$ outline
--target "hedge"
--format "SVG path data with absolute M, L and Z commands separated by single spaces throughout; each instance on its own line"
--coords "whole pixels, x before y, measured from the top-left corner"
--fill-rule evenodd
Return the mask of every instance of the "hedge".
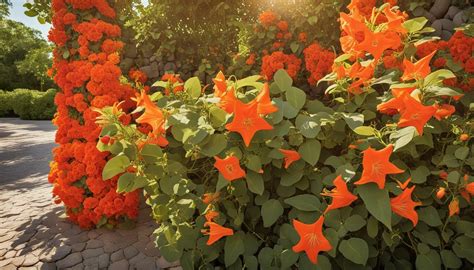
M 54 98 L 57 91 L 54 89 L 50 89 L 45 92 L 37 91 L 39 90 L 21 89 L 16 89 L 13 91 L 6 91 L 0 90 L 0 117 L 17 116 L 24 120 L 49 120 L 53 118 L 56 111 L 56 107 L 54 103 Z

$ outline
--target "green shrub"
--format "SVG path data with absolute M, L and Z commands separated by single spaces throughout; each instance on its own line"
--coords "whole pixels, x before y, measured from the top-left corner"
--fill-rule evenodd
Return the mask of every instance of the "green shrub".
M 12 92 L 0 90 L 0 117 L 14 116 L 13 111 L 11 100 L 13 95 L 12 96 Z
M 23 89 L 16 89 L 10 92 L 4 91 L 0 91 L 0 117 L 13 116 L 17 116 L 25 120 L 47 120 L 52 119 L 56 110 L 56 107 L 54 103 L 54 98 L 56 93 L 56 89 L 50 89 L 45 92 L 35 90 Z

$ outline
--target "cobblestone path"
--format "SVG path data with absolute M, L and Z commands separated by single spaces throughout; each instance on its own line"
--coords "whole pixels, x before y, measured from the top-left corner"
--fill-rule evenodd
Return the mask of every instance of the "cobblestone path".
M 51 195 L 51 185 L 47 182 L 48 164 L 51 158 L 51 151 L 54 146 L 54 126 L 48 121 L 25 121 L 8 118 L 0 118 L 0 269 L 119 269 L 181 269 L 177 263 L 169 263 L 164 260 L 154 246 L 152 233 L 156 226 L 150 217 L 148 208 L 142 204 L 136 229 L 128 230 L 116 230 L 98 229 L 85 231 L 65 219 L 62 206 L 54 204 Z

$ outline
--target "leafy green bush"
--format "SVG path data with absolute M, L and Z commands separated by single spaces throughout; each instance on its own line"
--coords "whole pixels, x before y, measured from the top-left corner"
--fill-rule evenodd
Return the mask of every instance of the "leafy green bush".
M 0 117 L 13 116 L 17 116 L 25 120 L 48 120 L 53 118 L 56 110 L 56 107 L 54 103 L 54 98 L 56 93 L 56 89 L 50 89 L 45 92 L 35 90 L 23 89 L 16 89 L 13 91 L 0 91 Z

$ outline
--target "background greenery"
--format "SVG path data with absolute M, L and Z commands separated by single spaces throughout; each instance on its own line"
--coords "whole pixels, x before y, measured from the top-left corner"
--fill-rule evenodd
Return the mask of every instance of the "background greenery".
M 18 88 L 38 89 L 43 90 L 54 87 L 54 83 L 47 75 L 47 69 L 52 65 L 51 55 L 52 47 L 41 36 L 40 32 L 29 27 L 20 22 L 14 21 L 7 18 L 9 13 L 7 4 L 0 3 L 0 88 L 9 91 Z
M 54 103 L 54 98 L 57 91 L 54 89 L 50 89 L 46 91 L 42 91 L 26 89 L 16 89 L 12 91 L 6 91 L 0 90 L 0 117 L 13 116 L 17 116 L 25 120 L 47 120 L 52 119 L 56 110 L 56 107 Z

